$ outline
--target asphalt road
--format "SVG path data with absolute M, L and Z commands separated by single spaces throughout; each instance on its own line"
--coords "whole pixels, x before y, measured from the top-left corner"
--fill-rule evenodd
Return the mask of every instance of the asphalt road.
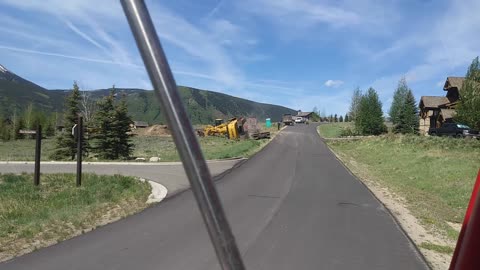
M 217 184 L 223 203 L 248 269 L 273 269 L 277 270 L 308 269 L 428 269 L 421 257 L 391 216 L 366 188 L 343 167 L 316 134 L 314 125 L 297 125 L 285 129 L 262 151 L 225 176 Z M 67 241 L 0 264 L 0 269 L 130 269 L 163 269 L 176 270 L 199 269 L 205 270 L 220 269 L 191 192 L 186 191 L 138 214 Z
M 144 163 L 98 163 L 85 163 L 82 167 L 83 173 L 93 173 L 107 175 L 119 174 L 123 175 L 141 177 L 164 185 L 168 191 L 167 198 L 190 187 L 189 183 L 182 164 L 178 162 Z M 76 173 L 76 164 L 72 162 L 41 162 L 41 173 Z M 33 162 L 0 162 L 0 173 L 34 173 L 34 166 Z M 220 176 L 239 164 L 245 160 L 239 159 L 231 159 L 233 160 L 212 161 L 208 161 L 208 166 L 213 176 Z

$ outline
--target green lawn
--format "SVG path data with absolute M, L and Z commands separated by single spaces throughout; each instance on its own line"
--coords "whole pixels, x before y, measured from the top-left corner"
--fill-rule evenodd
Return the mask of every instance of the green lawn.
M 429 229 L 453 240 L 457 239 L 458 233 L 449 226 L 446 222 L 462 223 L 468 201 L 480 166 L 480 141 L 449 138 L 411 136 L 389 135 L 384 137 L 366 138 L 359 140 L 347 140 L 327 141 L 328 145 L 335 151 L 353 172 L 376 182 L 406 199 L 407 208 Z
M 232 140 L 222 137 L 198 137 L 206 159 L 220 159 L 238 157 L 248 157 L 254 154 L 266 144 L 269 140 Z M 151 157 L 160 157 L 162 161 L 179 161 L 179 157 L 172 137 L 168 136 L 133 136 L 132 141 L 135 146 L 132 156 L 147 159 Z M 35 141 L 30 139 L 10 141 L 5 142 L 0 141 L 0 161 L 33 161 L 35 153 Z M 51 138 L 42 140 L 42 154 L 41 159 L 48 162 L 50 154 L 53 152 L 55 145 L 55 138 Z M 277 127 L 263 128 L 262 131 L 270 131 L 273 137 L 277 132 Z M 90 156 L 86 161 L 98 161 Z
M 206 159 L 220 159 L 238 157 L 247 157 L 258 150 L 260 146 L 264 143 L 264 141 L 246 140 L 230 140 L 226 138 L 210 136 L 212 137 L 204 137 L 199 139 L 202 149 Z M 179 156 L 172 138 L 170 137 L 136 137 L 134 140 L 135 148 L 133 156 L 138 157 L 148 158 L 153 156 L 161 158 L 161 161 L 179 161 Z
M 36 188 L 33 184 L 33 176 L 29 174 L 16 175 L 10 174 L 0 175 L 0 261 L 23 253 L 31 250 L 32 247 L 37 248 L 58 242 L 119 218 L 140 211 L 146 207 L 146 201 L 150 192 L 150 187 L 148 183 L 143 183 L 131 177 L 117 176 L 99 176 L 91 174 L 84 174 L 81 188 L 75 186 L 75 176 L 71 174 L 53 174 L 41 176 L 41 185 Z
M 353 128 L 353 122 L 342 122 L 340 123 L 333 123 L 323 124 L 319 125 L 318 130 L 320 135 L 325 138 L 333 138 L 340 137 L 343 130 L 347 128 Z

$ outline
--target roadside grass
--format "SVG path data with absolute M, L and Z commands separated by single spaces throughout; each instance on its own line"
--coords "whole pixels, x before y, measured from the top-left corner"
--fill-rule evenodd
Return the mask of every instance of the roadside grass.
M 341 136 L 343 130 L 347 128 L 352 128 L 353 126 L 353 122 L 341 122 L 337 123 L 319 124 L 318 129 L 320 135 L 325 138 L 336 138 Z
M 41 176 L 41 185 L 36 188 L 33 184 L 33 176 L 29 174 L 16 175 L 12 174 L 0 174 L 0 261 L 29 252 L 40 247 L 47 246 L 72 237 L 136 212 L 145 208 L 147 199 L 150 193 L 150 187 L 148 183 L 143 183 L 131 177 L 119 176 L 100 176 L 92 174 L 84 174 L 81 188 L 75 186 L 75 174 L 47 174 Z
M 231 158 L 240 157 L 251 157 L 270 141 L 266 139 L 260 140 L 241 139 L 237 140 L 230 140 L 225 137 L 211 136 L 198 138 L 206 160 Z M 133 143 L 136 145 L 132 156 L 139 157 L 148 158 L 153 156 L 161 158 L 161 161 L 179 161 L 180 159 L 172 137 L 168 136 L 156 137 L 138 136 L 133 138 Z M 276 127 L 273 126 L 269 128 L 264 127 L 264 124 L 258 124 L 262 132 L 270 132 L 272 138 L 279 132 Z
M 0 160 L 5 161 L 33 161 L 35 154 L 35 140 L 31 139 L 21 139 L 23 140 L 1 141 L 0 139 Z M 41 160 L 49 160 L 48 158 L 53 151 L 55 146 L 55 138 L 42 139 L 42 151 Z
M 212 136 L 208 137 L 198 137 L 200 144 L 206 159 L 221 159 L 239 157 L 249 157 L 261 149 L 270 140 L 230 140 L 224 137 L 217 137 Z M 158 157 L 163 161 L 180 161 L 178 152 L 171 136 L 134 136 L 131 141 L 135 146 L 132 155 L 134 157 L 146 158 L 147 162 L 150 157 Z M 22 140 L 8 141 L 0 141 L 0 161 L 33 161 L 35 154 L 35 140 L 27 139 Z M 50 154 L 54 151 L 55 145 L 55 138 L 42 139 L 42 151 L 41 160 L 45 161 L 49 161 Z M 258 124 L 262 132 L 268 131 L 272 133 L 272 139 L 278 131 L 276 126 L 272 125 L 272 128 L 266 128 L 264 124 Z M 102 161 L 91 156 L 83 160 L 87 161 Z
M 383 137 L 364 138 L 360 140 L 335 140 L 327 141 L 328 145 L 334 150 L 352 171 L 378 183 L 406 199 L 406 206 L 412 213 L 428 229 L 453 241 L 458 237 L 458 231 L 454 230 L 447 222 L 462 223 L 468 201 L 480 166 L 480 141 L 438 137 L 403 136 L 391 134 Z
M 422 248 L 435 251 L 439 253 L 448 254 L 453 254 L 454 250 L 452 247 L 440 245 L 435 244 L 428 242 L 424 242 L 420 244 L 419 247 Z
M 221 159 L 237 157 L 247 157 L 251 152 L 257 150 L 262 143 L 261 141 L 249 140 L 232 140 L 222 137 L 209 136 L 200 138 L 199 139 L 204 155 L 206 159 Z M 162 161 L 179 161 L 180 159 L 172 137 L 136 137 L 134 139 L 135 149 L 132 156 L 145 158 L 148 160 L 149 157 L 160 157 Z

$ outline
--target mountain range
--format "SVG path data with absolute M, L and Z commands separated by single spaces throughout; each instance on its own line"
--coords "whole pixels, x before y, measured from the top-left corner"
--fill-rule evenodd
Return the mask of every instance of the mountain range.
M 269 117 L 274 121 L 280 121 L 283 114 L 288 113 L 295 114 L 295 110 L 281 106 L 256 102 L 212 91 L 197 89 L 191 87 L 179 86 L 178 89 L 185 105 L 188 113 L 193 124 L 199 124 L 212 123 L 215 118 L 246 117 L 255 117 L 261 121 Z M 22 112 L 31 103 L 35 109 L 49 113 L 56 112 L 62 113 L 65 99 L 70 91 L 64 89 L 48 90 L 34 83 L 19 76 L 0 65 L 0 115 L 9 116 L 16 112 Z M 116 88 L 117 96 L 126 96 L 128 108 L 133 120 L 140 121 L 145 121 L 151 124 L 164 123 L 164 119 L 153 91 L 144 89 Z M 88 92 L 93 100 L 97 100 L 109 94 L 111 89 L 88 90 Z

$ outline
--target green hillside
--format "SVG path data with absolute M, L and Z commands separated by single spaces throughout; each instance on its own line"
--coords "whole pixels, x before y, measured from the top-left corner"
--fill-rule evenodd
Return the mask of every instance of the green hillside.
M 244 99 L 216 92 L 180 86 L 179 89 L 180 93 L 193 124 L 197 124 L 212 123 L 215 118 L 244 117 L 255 117 L 261 121 L 269 117 L 274 121 L 280 121 L 281 117 L 284 113 L 295 113 L 294 110 L 284 107 L 275 105 L 259 103 Z M 10 72 L 0 65 L 0 115 L 7 116 L 11 116 L 15 110 L 19 112 L 23 111 L 31 102 L 36 109 L 49 113 L 52 112 L 62 112 L 65 97 L 69 91 L 67 90 L 47 90 Z M 118 97 L 126 95 L 129 112 L 134 120 L 142 121 L 146 121 L 151 124 L 161 123 L 165 122 L 157 100 L 152 91 L 140 89 L 131 89 L 117 88 Z M 109 94 L 110 89 L 99 89 L 89 91 L 93 99 L 99 99 Z

